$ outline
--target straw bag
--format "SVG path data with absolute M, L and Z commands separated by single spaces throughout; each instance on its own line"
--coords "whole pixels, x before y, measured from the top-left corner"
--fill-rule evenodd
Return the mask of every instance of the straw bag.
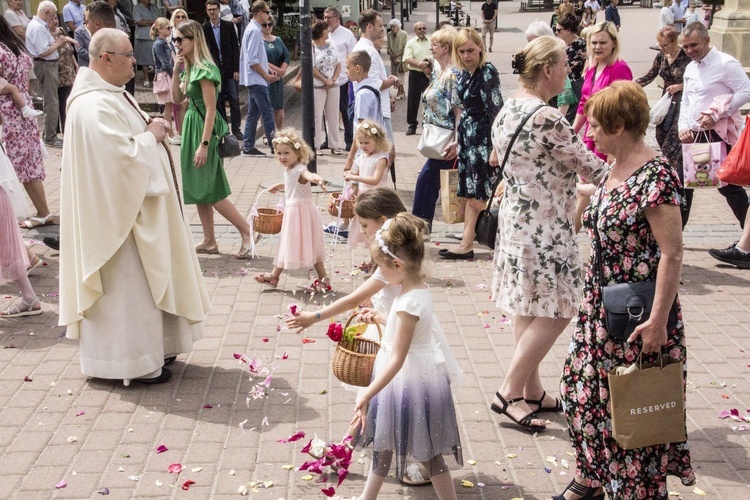
M 351 199 L 342 200 L 341 198 L 342 192 L 331 192 L 329 198 L 328 209 L 328 213 L 334 217 L 347 218 L 353 218 L 355 214 L 354 209 L 356 199 L 356 195 L 349 198 Z
M 346 384 L 359 387 L 367 387 L 371 381 L 374 364 L 380 345 L 379 341 L 371 340 L 358 336 L 351 340 L 342 339 L 337 346 L 331 363 L 334 375 L 337 379 Z M 357 314 L 352 314 L 347 321 L 343 331 L 345 331 Z M 379 340 L 382 340 L 382 330 L 380 324 L 375 322 L 378 332 Z

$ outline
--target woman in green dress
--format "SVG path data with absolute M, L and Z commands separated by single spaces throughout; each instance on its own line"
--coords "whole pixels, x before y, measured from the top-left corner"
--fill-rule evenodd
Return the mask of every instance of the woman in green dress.
M 223 161 L 218 152 L 218 139 L 228 132 L 227 122 L 217 115 L 216 102 L 221 80 L 221 75 L 208 50 L 201 25 L 194 21 L 188 21 L 173 30 L 173 40 L 177 53 L 174 62 L 174 77 L 172 81 L 173 101 L 180 102 L 187 96 L 190 103 L 183 122 L 181 154 L 181 165 L 183 184 L 183 195 L 185 204 L 196 204 L 203 231 L 203 240 L 196 248 L 196 252 L 212 254 L 219 252 L 214 232 L 214 209 L 236 227 L 242 236 L 241 248 L 235 258 L 242 259 L 249 257 L 250 233 L 249 224 L 227 197 L 231 192 L 223 167 Z M 184 71 L 179 71 L 184 63 Z

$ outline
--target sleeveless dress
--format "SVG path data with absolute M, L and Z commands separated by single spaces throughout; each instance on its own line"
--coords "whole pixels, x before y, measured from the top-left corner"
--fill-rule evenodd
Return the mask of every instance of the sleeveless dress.
M 374 174 L 376 165 L 380 159 L 388 159 L 388 153 L 376 153 L 368 156 L 362 153 L 355 159 L 354 168 L 358 168 L 359 176 L 369 177 Z M 357 217 L 356 216 L 350 221 L 349 234 L 347 241 L 349 246 L 353 248 L 358 248 L 360 244 L 369 245 L 370 241 L 363 233 Z M 377 187 L 387 187 L 387 168 L 378 185 L 372 185 L 359 182 L 358 195 Z
M 192 66 L 185 94 L 189 97 L 189 105 L 184 118 L 182 130 L 182 142 L 180 154 L 183 185 L 183 195 L 185 204 L 213 204 L 226 198 L 231 192 L 223 167 L 223 160 L 218 153 L 218 137 L 225 135 L 228 129 L 227 122 L 216 112 L 213 130 L 209 143 L 206 163 L 201 168 L 196 168 L 193 162 L 194 155 L 202 139 L 206 109 L 203 99 L 200 81 L 204 79 L 210 80 L 217 88 L 214 94 L 218 95 L 218 86 L 222 80 L 219 69 L 213 63 L 205 63 L 205 67 Z
M 462 450 L 451 388 L 452 381 L 447 366 L 455 361 L 446 346 L 442 345 L 435 337 L 433 306 L 431 293 L 428 288 L 412 290 L 396 298 L 391 309 L 373 371 L 373 379 L 390 361 L 392 348 L 396 333 L 396 313 L 403 311 L 418 318 L 410 348 L 402 367 L 390 383 L 370 401 L 367 417 L 368 425 L 362 438 L 364 447 L 372 443 L 374 452 L 395 451 L 397 478 L 405 471 L 407 455 L 420 462 L 426 462 L 438 455 L 452 454 L 458 464 L 463 464 Z M 450 358 L 445 357 L 447 351 Z
M 274 266 L 285 269 L 295 269 L 312 266 L 324 260 L 325 254 L 324 234 L 322 230 L 322 222 L 319 211 L 312 197 L 312 189 L 310 183 L 303 184 L 299 183 L 300 174 L 306 169 L 306 164 L 298 164 L 294 167 L 288 168 L 284 173 L 285 207 L 277 255 L 274 261 Z

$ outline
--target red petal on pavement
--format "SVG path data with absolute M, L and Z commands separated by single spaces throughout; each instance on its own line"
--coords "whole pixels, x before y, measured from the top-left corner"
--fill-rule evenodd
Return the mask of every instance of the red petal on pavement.
M 189 490 L 190 486 L 196 483 L 192 480 L 188 480 L 184 482 L 181 488 L 186 491 Z
M 31 382 L 34 380 L 27 376 L 25 376 L 23 380 L 25 381 L 23 382 Z
M 304 431 L 297 431 L 296 433 L 292 435 L 288 438 L 278 440 L 279 443 L 284 443 L 293 442 L 305 437 L 305 435 Z
M 269 342 L 269 338 L 262 338 L 262 341 L 265 343 Z
M 213 408 L 213 406 L 209 404 L 206 404 L 204 405 L 203 406 L 204 409 L 209 409 Z
M 168 449 L 165 445 L 161 445 L 156 449 L 156 453 L 159 454 L 168 451 Z
M 281 359 L 284 360 L 288 359 L 288 353 L 286 352 L 284 352 Z
M 303 338 L 302 341 L 303 344 L 308 344 L 317 342 L 314 340 L 316 339 L 304 338 Z
M 323 494 L 327 496 L 328 497 L 333 497 L 335 494 L 335 490 L 333 487 L 329 487 L 321 490 Z

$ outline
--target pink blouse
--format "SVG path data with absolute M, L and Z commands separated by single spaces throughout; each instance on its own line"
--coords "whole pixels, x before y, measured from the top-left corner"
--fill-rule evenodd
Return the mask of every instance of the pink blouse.
M 587 69 L 585 74 L 581 97 L 578 108 L 577 113 L 585 116 L 584 113 L 584 107 L 588 99 L 594 94 L 600 90 L 607 87 L 613 82 L 619 80 L 633 80 L 632 72 L 626 62 L 618 60 L 605 68 L 597 81 L 595 77 L 596 66 L 592 66 Z M 606 156 L 595 149 L 593 140 L 587 137 L 588 125 L 587 119 L 584 123 L 584 128 L 583 141 L 591 151 L 601 158 L 606 160 Z

